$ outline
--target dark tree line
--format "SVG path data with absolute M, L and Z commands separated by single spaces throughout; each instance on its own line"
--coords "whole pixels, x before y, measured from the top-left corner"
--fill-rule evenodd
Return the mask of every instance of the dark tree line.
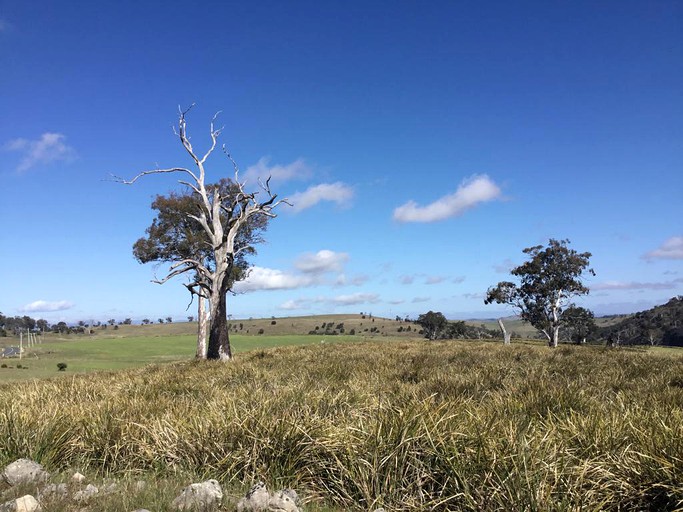
M 614 345 L 652 345 L 683 346 L 683 295 L 671 299 L 665 304 L 637 313 L 622 320 L 615 324 L 603 327 L 598 330 L 598 336 L 609 344 Z

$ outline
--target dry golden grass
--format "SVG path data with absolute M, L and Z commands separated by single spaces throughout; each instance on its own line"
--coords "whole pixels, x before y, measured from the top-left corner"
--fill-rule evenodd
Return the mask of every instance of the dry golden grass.
M 306 497 L 309 510 L 329 505 L 342 509 L 368 510 L 382 505 L 389 510 L 527 510 L 550 511 L 599 510 L 683 510 L 683 357 L 654 357 L 646 352 L 570 346 L 552 350 L 537 346 L 471 342 L 379 341 L 362 343 L 280 348 L 243 354 L 230 364 L 192 362 L 49 381 L 38 381 L 0 388 L 0 462 L 7 463 L 19 457 L 34 458 L 54 471 L 77 467 L 104 477 L 139 475 L 163 480 L 180 475 L 216 478 L 229 487 L 245 488 L 256 479 L 264 479 L 271 488 L 291 486 Z

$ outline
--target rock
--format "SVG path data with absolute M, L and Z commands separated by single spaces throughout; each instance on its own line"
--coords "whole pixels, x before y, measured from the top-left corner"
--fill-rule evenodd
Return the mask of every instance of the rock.
M 22 497 L 15 500 L 16 506 L 16 512 L 37 512 L 41 510 L 40 504 L 38 502 L 32 495 L 26 495 Z
M 95 486 L 91 484 L 88 484 L 85 489 L 76 492 L 73 496 L 73 500 L 80 502 L 84 502 L 88 501 L 94 497 L 99 494 L 99 489 Z
M 240 499 L 237 505 L 237 512 L 256 512 L 268 510 L 270 496 L 264 482 L 259 482 L 251 488 L 247 493 L 244 498 Z
M 291 494 L 285 491 L 293 491 L 290 489 L 285 490 L 281 490 L 273 494 L 270 498 L 268 504 L 268 511 L 275 512 L 299 512 L 299 508 L 292 497 Z M 296 493 L 293 494 L 297 499 Z
M 172 503 L 173 508 L 179 510 L 191 510 L 197 508 L 205 508 L 219 503 L 223 497 L 222 489 L 218 481 L 212 479 L 199 483 L 194 483 L 184 489 L 178 497 Z
M 42 501 L 43 499 L 58 498 L 66 498 L 68 495 L 68 486 L 64 483 L 56 484 L 52 483 L 54 484 L 49 484 L 39 491 L 38 496 L 39 501 Z
M 85 480 L 86 479 L 84 475 L 79 472 L 75 472 L 77 473 L 74 473 L 71 479 L 73 482 L 78 483 L 83 483 Z
M 31 495 L 27 495 L 5 503 L 0 506 L 0 512 L 39 512 L 41 509 L 39 504 L 37 500 Z
M 298 506 L 300 501 L 298 495 L 295 490 L 294 490 L 290 488 L 286 488 L 280 491 L 278 491 L 283 493 L 294 501 L 294 503 Z
M 132 512 L 150 512 L 149 510 L 145 509 L 136 509 L 136 510 Z
M 49 478 L 49 473 L 45 471 L 42 465 L 28 459 L 20 459 L 5 467 L 2 475 L 8 484 L 12 486 L 25 483 L 33 483 L 45 481 Z

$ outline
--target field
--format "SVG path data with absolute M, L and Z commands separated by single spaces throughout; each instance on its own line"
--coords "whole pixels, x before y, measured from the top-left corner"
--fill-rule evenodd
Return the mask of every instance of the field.
M 154 482 L 158 492 L 130 493 L 87 510 L 127 511 L 141 507 L 165 511 L 181 483 L 200 478 L 217 478 L 231 491 L 221 510 L 234 510 L 235 499 L 255 481 L 263 478 L 272 489 L 291 485 L 306 499 L 306 510 L 371 510 L 382 505 L 389 510 L 518 510 L 559 511 L 590 510 L 683 510 L 683 357 L 680 351 L 637 350 L 566 346 L 551 351 L 540 343 L 518 343 L 508 347 L 496 342 L 462 341 L 432 342 L 384 336 L 365 341 L 358 337 L 330 336 L 343 343 L 321 343 L 317 336 L 247 336 L 233 338 L 239 355 L 231 364 L 186 361 L 194 352 L 190 337 L 180 334 L 174 336 L 44 342 L 43 347 L 72 344 L 76 361 L 93 345 L 101 348 L 98 358 L 133 364 L 137 358 L 184 358 L 185 362 L 149 364 L 141 368 L 38 381 L 18 387 L 10 383 L 0 387 L 0 463 L 26 456 L 40 461 L 53 471 L 75 468 L 105 478 L 142 478 Z M 265 347 L 305 341 L 309 345 Z M 50 510 L 71 510 L 55 505 Z
M 26 349 L 21 361 L 17 357 L 0 359 L 0 382 L 53 377 L 102 370 L 115 370 L 137 367 L 152 363 L 189 360 L 194 356 L 196 343 L 196 323 L 183 322 L 145 325 L 119 325 L 115 330 L 111 326 L 106 329 L 96 328 L 93 334 L 81 334 L 61 335 L 49 333 L 42 336 L 42 343 Z M 327 315 L 327 316 L 268 319 L 244 319 L 231 322 L 236 330 L 231 331 L 231 344 L 235 353 L 278 346 L 301 345 L 320 343 L 359 341 L 374 337 L 415 337 L 416 325 L 394 320 L 364 318 L 360 315 Z M 328 323 L 337 326 L 343 323 L 346 334 L 353 329 L 357 334 L 352 336 L 347 334 L 325 335 L 321 326 Z M 18 338 L 0 338 L 2 347 L 19 345 Z M 410 333 L 398 333 L 398 327 L 412 325 Z M 57 363 L 67 363 L 67 372 L 57 372 Z M 321 335 L 308 335 L 317 328 Z M 377 333 L 369 332 L 376 325 Z M 265 334 L 259 335 L 261 329 Z

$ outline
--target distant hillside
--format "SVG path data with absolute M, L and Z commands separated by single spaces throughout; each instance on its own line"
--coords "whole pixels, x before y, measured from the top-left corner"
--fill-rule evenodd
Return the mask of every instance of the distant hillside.
M 683 346 L 683 296 L 673 298 L 663 305 L 657 306 L 651 309 L 634 314 L 612 325 L 599 327 L 598 336 L 619 345 L 634 345 L 643 344 L 654 345 Z

